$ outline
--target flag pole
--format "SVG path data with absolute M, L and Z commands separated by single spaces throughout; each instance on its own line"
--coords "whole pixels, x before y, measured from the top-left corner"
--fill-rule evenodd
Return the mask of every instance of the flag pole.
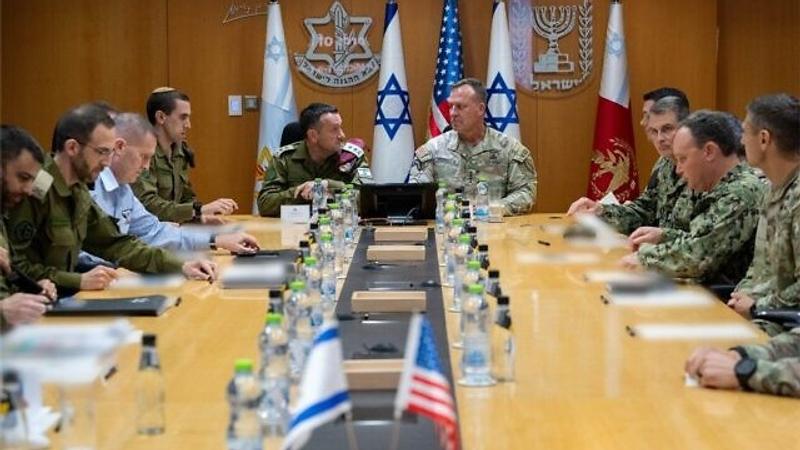
M 396 414 L 393 423 L 392 437 L 390 446 L 390 450 L 397 450 L 399 445 L 400 423 L 400 417 L 399 419 Z
M 353 425 L 352 418 L 352 412 L 348 410 L 345 414 L 345 423 L 348 440 L 348 445 L 350 450 L 359 450 L 357 439 Z

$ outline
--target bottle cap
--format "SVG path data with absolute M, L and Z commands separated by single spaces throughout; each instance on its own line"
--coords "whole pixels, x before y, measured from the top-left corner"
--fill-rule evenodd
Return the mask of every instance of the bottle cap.
M 446 188 L 447 186 L 447 182 L 445 181 L 439 181 L 438 183 L 438 187 L 441 188 Z
M 301 280 L 295 280 L 290 283 L 290 289 L 295 292 L 304 290 L 305 288 L 305 282 Z
M 309 248 L 309 242 L 306 240 L 303 240 L 299 241 L 299 248 Z
M 275 325 L 280 325 L 282 322 L 283 317 L 281 314 L 277 313 L 267 313 L 266 316 L 265 320 L 266 324 Z
M 456 194 L 462 194 L 464 192 L 464 188 L 462 187 L 458 187 L 454 190 Z
M 283 296 L 283 291 L 279 289 L 270 289 L 268 295 L 269 298 L 282 298 Z
M 329 232 L 324 232 L 326 233 L 322 233 L 322 234 L 320 237 L 321 242 L 332 242 L 333 240 L 333 235 Z
M 489 179 L 484 175 L 479 175 L 478 177 L 478 181 L 483 182 L 485 182 Z
M 312 222 L 311 224 L 310 222 L 309 229 L 312 230 L 317 230 L 319 226 L 320 225 L 316 222 Z
M 235 360 L 234 364 L 235 372 L 238 373 L 252 373 L 253 365 L 253 360 L 245 358 Z
M 499 270 L 489 270 L 488 272 L 488 276 L 491 278 L 499 278 Z
M 452 225 L 457 226 L 463 226 L 464 222 L 465 221 L 461 218 L 456 218 L 452 220 Z
M 471 236 L 467 234 L 463 234 L 459 235 L 459 243 L 464 244 L 469 244 L 471 241 Z
M 330 225 L 331 221 L 331 219 L 330 217 L 326 215 L 323 215 L 319 217 L 319 224 L 322 225 Z
M 143 333 L 141 340 L 141 344 L 144 346 L 148 346 L 153 347 L 156 345 L 156 341 L 157 339 L 155 334 L 149 333 L 145 333 L 144 335 Z
M 326 215 L 328 212 L 328 208 L 324 206 L 319 208 L 318 208 L 317 212 L 320 217 Z
M 335 198 L 327 198 L 326 203 L 328 205 L 333 204 L 331 203 L 335 203 Z
M 504 295 L 501 295 L 497 296 L 497 301 L 498 305 L 509 305 L 510 300 L 508 296 Z
M 315 178 L 314 182 L 315 181 L 316 182 L 320 182 L 323 180 L 320 178 Z
M 350 183 L 346 184 L 345 183 L 345 188 L 349 190 L 352 190 L 354 187 L 354 185 Z
M 468 227 L 467 228 L 467 232 L 471 234 L 477 233 L 477 227 L 473 225 L 472 225 Z
M 480 262 L 476 260 L 472 259 L 474 260 L 469 260 L 467 263 L 467 268 L 471 270 L 479 270 L 480 268 Z
M 317 258 L 313 256 L 308 256 L 304 258 L 304 265 L 311 267 L 312 267 L 316 266 L 317 262 Z
M 447 197 L 448 200 L 456 200 L 457 196 L 455 193 L 449 193 Z
M 461 204 L 462 207 L 468 207 L 470 204 L 469 200 L 465 199 L 462 199 Z
M 470 214 L 469 210 L 462 210 L 461 214 L 461 218 L 464 219 L 468 219 L 470 218 Z
M 339 205 L 338 203 L 334 202 L 330 203 L 329 202 L 328 206 L 330 210 L 338 210 L 340 206 Z
M 482 294 L 483 292 L 483 286 L 479 284 L 471 284 L 469 287 L 469 293 L 472 294 Z
M 489 247 L 488 244 L 479 244 L 478 246 L 478 250 L 481 252 L 488 252 Z
M 455 205 L 451 203 L 447 202 L 449 203 L 445 206 L 445 211 L 448 212 L 454 212 L 456 209 Z

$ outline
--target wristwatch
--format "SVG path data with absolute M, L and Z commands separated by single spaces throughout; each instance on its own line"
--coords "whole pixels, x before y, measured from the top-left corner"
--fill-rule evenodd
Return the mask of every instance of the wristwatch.
M 757 368 L 757 360 L 747 357 L 739 360 L 734 367 L 734 371 L 741 388 L 746 391 L 750 391 L 752 390 L 749 385 L 749 380 L 755 372 Z
M 200 220 L 202 215 L 202 203 L 196 200 L 193 204 L 194 218 L 198 220 Z
M 215 234 L 211 234 L 209 240 L 209 248 L 214 251 L 217 250 L 216 240 L 216 236 Z

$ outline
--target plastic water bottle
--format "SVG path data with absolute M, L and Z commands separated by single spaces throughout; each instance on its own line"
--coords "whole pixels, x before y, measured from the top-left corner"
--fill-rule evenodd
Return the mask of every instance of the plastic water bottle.
M 452 286 L 454 282 L 455 266 L 455 257 L 454 255 L 456 247 L 458 244 L 458 239 L 463 231 L 463 219 L 457 218 L 452 220 L 450 228 L 447 234 L 445 245 L 445 259 L 447 272 L 446 275 L 447 283 Z
M 259 343 L 261 362 L 259 377 L 264 394 L 259 409 L 259 416 L 265 436 L 281 436 L 285 434 L 288 424 L 289 386 L 288 337 L 282 325 L 283 318 L 280 314 L 270 313 L 266 315 L 265 327 L 260 336 Z
M 298 247 L 301 257 L 304 258 L 310 255 L 310 245 L 309 241 L 305 240 L 301 240 L 298 244 Z
M 320 246 L 320 251 L 322 256 L 321 275 L 321 306 L 324 317 L 332 318 L 336 300 L 336 284 L 337 280 L 336 273 L 336 256 L 331 234 L 326 234 L 323 239 Z
M 321 286 L 322 274 L 316 258 L 312 256 L 309 256 L 304 259 L 304 275 L 306 286 L 306 293 L 308 301 L 311 306 L 311 321 L 312 325 L 316 331 L 322 324 L 323 320 L 321 305 Z
M 159 358 L 156 349 L 156 334 L 142 334 L 142 350 L 137 378 L 137 433 L 147 435 L 155 435 L 162 434 L 165 429 L 164 396 L 164 380 L 161 371 Z
M 352 184 L 346 184 L 345 187 L 350 193 L 350 197 L 352 205 L 353 220 L 352 222 L 356 230 L 358 226 L 360 218 L 359 214 L 360 210 L 360 191 L 356 185 Z
M 227 450 L 263 450 L 262 442 L 263 438 L 259 413 L 259 408 L 263 394 L 260 384 L 253 373 L 253 362 L 249 359 L 240 359 L 235 361 L 235 373 L 227 388 L 227 396 L 230 408 L 230 414 L 227 435 Z
M 458 244 L 455 248 L 453 256 L 454 266 L 453 302 L 448 311 L 455 312 L 460 312 L 463 298 L 464 285 L 463 283 L 467 268 L 466 266 L 470 251 L 470 236 L 467 234 L 460 234 Z
M 468 286 L 476 283 L 480 284 L 479 262 L 474 259 L 468 259 L 466 266 L 466 270 L 462 279 L 460 292 L 461 302 L 462 304 L 468 293 Z M 463 336 L 465 316 L 462 314 L 459 319 L 459 339 L 452 342 L 452 347 L 458 349 L 463 348 Z
M 436 192 L 436 201 L 435 230 L 437 234 L 442 234 L 444 231 L 444 223 L 446 195 L 447 190 L 446 189 L 447 183 L 441 180 L 438 184 L 438 188 Z
M 515 363 L 515 347 L 514 338 L 511 330 L 512 322 L 509 307 L 510 300 L 508 296 L 500 295 L 497 299 L 497 307 L 495 313 L 495 323 L 494 332 L 492 333 L 494 362 L 493 374 L 495 379 L 502 382 L 509 382 L 514 381 Z
M 290 367 L 290 374 L 292 381 L 298 381 L 300 377 L 313 342 L 314 330 L 312 323 L 313 306 L 310 302 L 305 292 L 305 283 L 299 279 L 290 283 L 291 292 L 285 306 L 288 333 L 289 337 Z
M 343 214 L 338 203 L 331 203 L 328 205 L 330 212 L 333 231 L 334 245 L 338 254 L 344 257 L 345 251 L 345 236 L 344 229 Z M 341 268 L 337 273 L 337 274 L 341 273 Z
M 474 224 L 470 224 L 470 225 L 466 227 L 466 233 L 470 235 L 471 239 L 470 246 L 471 244 L 472 249 L 477 249 L 478 245 L 478 237 L 477 239 L 478 228 Z
M 2 381 L 2 396 L 0 399 L 0 448 L 7 449 L 28 449 L 29 441 L 29 431 L 24 402 L 22 383 L 17 372 L 11 370 L 6 368 L 3 372 Z
M 325 233 L 329 233 L 333 236 L 333 229 L 330 216 L 326 214 L 320 216 L 318 220 L 319 228 L 318 232 L 320 237 Z
M 462 307 L 462 314 L 464 323 L 463 336 L 463 347 L 461 364 L 462 376 L 458 383 L 465 386 L 489 386 L 496 383 L 491 374 L 492 360 L 489 323 L 489 310 L 488 305 L 483 296 L 483 286 L 473 283 L 469 288 L 469 294 Z
M 312 214 L 317 213 L 319 209 L 325 206 L 326 202 L 326 195 L 323 183 L 321 178 L 315 178 L 314 183 L 312 190 L 313 195 L 312 206 Z
M 489 217 L 489 185 L 485 176 L 479 176 L 477 185 L 476 186 L 476 192 L 474 218 L 478 221 L 483 222 L 487 222 Z
M 355 230 L 353 213 L 352 192 L 345 187 L 345 188 L 341 195 L 340 207 L 342 211 L 342 216 L 344 239 L 345 245 L 352 246 L 354 239 Z
M 477 250 L 477 254 L 476 259 L 480 262 L 481 268 L 484 271 L 488 270 L 490 263 L 488 252 L 489 252 L 489 246 L 486 244 L 479 244 Z

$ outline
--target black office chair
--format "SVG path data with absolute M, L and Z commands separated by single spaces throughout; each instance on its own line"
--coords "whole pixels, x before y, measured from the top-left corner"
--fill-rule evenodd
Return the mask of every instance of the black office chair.
M 284 128 L 281 135 L 280 146 L 282 147 L 304 139 L 299 122 L 294 121 L 287 124 Z
M 782 327 L 786 331 L 787 331 L 800 326 L 800 310 L 794 309 L 774 309 L 772 310 L 756 311 L 753 315 L 753 319 L 758 319 L 768 321 L 776 324 Z

